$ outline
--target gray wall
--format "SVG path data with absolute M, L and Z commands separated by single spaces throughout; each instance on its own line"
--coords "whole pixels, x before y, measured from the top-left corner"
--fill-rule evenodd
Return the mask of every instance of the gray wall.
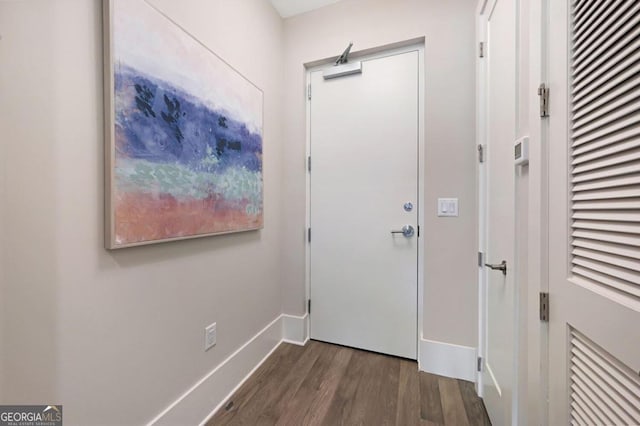
M 425 143 L 426 147 L 425 182 L 426 211 L 425 227 L 424 338 L 444 342 L 475 347 L 477 340 L 477 230 L 475 182 L 475 112 L 474 107 L 475 85 L 475 41 L 474 0 L 345 0 L 336 4 L 285 20 L 285 143 L 287 148 L 284 154 L 285 173 L 284 186 L 286 203 L 284 209 L 290 231 L 284 237 L 285 252 L 283 257 L 284 309 L 287 313 L 300 314 L 304 311 L 305 283 L 304 271 L 305 153 L 305 72 L 303 64 L 338 55 L 350 41 L 354 42 L 353 52 L 419 37 L 425 37 Z M 437 218 L 436 213 L 437 197 L 459 197 L 460 218 Z
M 142 424 L 152 418 L 281 313 L 282 157 L 282 90 L 283 29 L 282 20 L 265 0 L 220 1 L 194 0 L 154 0 L 161 9 L 264 90 L 264 136 L 265 228 L 261 231 L 107 252 L 103 247 L 103 126 L 101 1 L 56 0 L 0 1 L 0 120 L 1 140 L 0 235 L 2 283 L 2 385 L 6 391 L 1 403 L 63 403 L 66 424 Z M 204 327 L 215 320 L 218 325 L 218 344 L 211 351 L 203 352 Z

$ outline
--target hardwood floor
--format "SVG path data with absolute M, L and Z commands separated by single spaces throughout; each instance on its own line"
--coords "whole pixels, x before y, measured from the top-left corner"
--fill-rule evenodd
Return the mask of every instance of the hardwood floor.
M 304 347 L 283 343 L 220 409 L 206 425 L 416 425 L 490 425 L 483 402 L 477 396 L 472 383 L 419 372 L 415 362 L 407 360 L 315 341 L 311 341 Z

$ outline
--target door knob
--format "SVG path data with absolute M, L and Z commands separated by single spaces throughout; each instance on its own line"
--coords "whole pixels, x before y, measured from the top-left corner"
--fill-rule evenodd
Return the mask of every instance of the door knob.
M 501 260 L 503 261 L 499 264 L 493 264 L 485 263 L 485 265 L 493 270 L 498 270 L 502 271 L 503 275 L 507 275 L 507 263 L 505 260 Z
M 403 236 L 408 238 L 413 236 L 415 233 L 413 226 L 409 225 L 404 225 L 401 230 L 392 230 L 391 233 L 394 234 L 403 234 Z

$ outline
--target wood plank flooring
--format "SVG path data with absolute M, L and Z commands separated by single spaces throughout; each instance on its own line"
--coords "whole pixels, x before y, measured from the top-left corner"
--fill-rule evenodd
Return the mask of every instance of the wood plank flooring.
M 304 347 L 283 343 L 239 389 L 212 418 L 207 425 L 437 425 L 490 425 L 483 402 L 476 394 L 473 383 L 419 372 L 415 362 L 403 359 L 310 340 Z

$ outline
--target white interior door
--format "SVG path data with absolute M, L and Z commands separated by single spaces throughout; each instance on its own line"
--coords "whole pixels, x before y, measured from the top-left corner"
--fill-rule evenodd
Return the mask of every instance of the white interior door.
M 418 168 L 419 94 L 419 51 L 410 51 L 362 61 L 362 74 L 324 81 L 322 71 L 311 72 L 310 137 L 311 168 L 310 181 L 310 224 L 311 230 L 310 253 L 310 337 L 315 339 L 413 359 L 417 357 Z M 415 230 L 413 234 L 391 233 L 401 230 L 405 225 Z
M 486 164 L 486 202 L 485 209 L 486 225 L 485 234 L 486 238 L 485 261 L 497 267 L 504 261 L 506 265 L 506 272 L 499 269 L 485 268 L 485 347 L 483 375 L 482 380 L 484 401 L 492 423 L 497 426 L 512 423 L 512 406 L 513 396 L 516 316 L 515 311 L 514 266 L 515 222 L 514 218 L 515 200 L 513 145 L 516 135 L 516 18 L 514 2 L 505 0 L 496 0 L 486 12 L 486 82 Z
M 596 425 L 640 425 L 640 77 L 640 1 L 630 0 L 609 2 L 554 0 L 549 2 L 550 33 L 549 70 L 550 103 L 549 132 L 549 289 L 550 300 L 549 349 L 550 384 L 549 395 L 549 424 Z

